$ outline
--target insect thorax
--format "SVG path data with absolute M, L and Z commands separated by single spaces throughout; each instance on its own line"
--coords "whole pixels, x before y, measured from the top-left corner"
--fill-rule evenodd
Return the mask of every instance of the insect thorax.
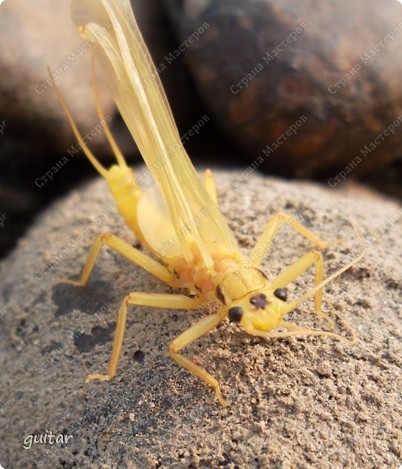
M 265 274 L 255 267 L 247 267 L 239 265 L 237 269 L 224 275 L 219 282 L 216 288 L 216 297 L 223 303 L 227 305 L 238 299 L 239 299 L 252 292 L 263 288 L 269 286 L 269 283 Z
M 186 288 L 192 293 L 208 301 L 213 301 L 217 299 L 215 294 L 217 286 L 221 283 L 222 279 L 234 272 L 239 270 L 239 260 L 229 256 L 217 256 L 214 260 L 214 264 L 212 268 L 208 268 L 202 263 L 189 262 L 182 258 L 177 259 L 174 263 L 174 272 L 176 280 L 176 286 L 179 288 Z

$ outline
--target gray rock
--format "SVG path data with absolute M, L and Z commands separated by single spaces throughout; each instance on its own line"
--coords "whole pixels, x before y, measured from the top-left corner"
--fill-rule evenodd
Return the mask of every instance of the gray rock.
M 0 464 L 7 469 L 82 467 L 86 468 L 287 467 L 398 467 L 402 458 L 400 442 L 401 336 L 401 206 L 370 191 L 352 185 L 337 191 L 309 183 L 292 183 L 248 173 L 216 172 L 220 205 L 237 237 L 242 250 L 248 253 L 273 213 L 281 210 L 293 215 L 325 240 L 344 237 L 346 241 L 325 252 L 327 272 L 331 272 L 357 256 L 361 247 L 347 219 L 351 215 L 363 237 L 366 249 L 364 260 L 327 286 L 325 296 L 333 305 L 334 315 L 345 319 L 355 329 L 358 339 L 355 347 L 327 338 L 298 338 L 272 341 L 254 338 L 227 322 L 186 349 L 186 353 L 215 374 L 232 406 L 222 409 L 207 386 L 171 361 L 166 350 L 171 340 L 193 323 L 198 314 L 175 311 L 160 311 L 130 307 L 125 343 L 117 377 L 109 383 L 83 383 L 86 373 L 107 371 L 117 310 L 124 295 L 131 291 L 170 292 L 166 286 L 105 248 L 88 283 L 84 288 L 54 284 L 56 277 L 77 278 L 92 242 L 99 232 L 112 231 L 134 244 L 134 236 L 122 225 L 103 181 L 98 181 L 76 190 L 43 213 L 15 249 L 1 265 L 0 280 L 1 341 L 0 410 Z M 284 227 L 262 265 L 270 277 L 312 247 L 289 228 Z M 291 317 L 304 324 L 315 324 L 312 301 L 307 301 Z M 311 271 L 296 282 L 290 294 L 305 291 L 314 279 Z M 70 437 L 66 443 L 50 444 L 49 433 Z M 41 434 L 49 441 L 31 445 L 32 434 Z

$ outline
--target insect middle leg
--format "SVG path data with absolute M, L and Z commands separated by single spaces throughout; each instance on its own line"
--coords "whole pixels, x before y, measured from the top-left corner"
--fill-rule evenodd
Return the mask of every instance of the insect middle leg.
M 104 381 L 109 380 L 115 376 L 117 371 L 118 362 L 121 354 L 127 318 L 127 305 L 137 305 L 171 309 L 181 309 L 194 310 L 201 306 L 198 298 L 194 299 L 180 294 L 158 294 L 135 292 L 127 295 L 124 299 L 119 309 L 115 335 L 114 338 L 112 352 L 109 364 L 108 372 L 105 374 L 91 374 L 87 376 L 86 381 L 99 380 Z
M 76 281 L 67 279 L 60 279 L 59 283 L 66 283 L 79 286 L 82 286 L 86 284 L 93 269 L 102 245 L 106 245 L 115 251 L 171 286 L 173 280 L 173 276 L 167 268 L 139 250 L 135 248 L 116 236 L 110 233 L 105 233 L 98 236 L 91 247 L 88 257 L 81 274 L 80 280 Z
M 254 266 L 260 265 L 270 246 L 274 238 L 284 223 L 290 226 L 296 231 L 313 243 L 320 249 L 325 249 L 330 243 L 323 241 L 308 229 L 298 222 L 298 221 L 286 214 L 276 212 L 268 223 L 263 233 L 250 253 L 250 258 Z

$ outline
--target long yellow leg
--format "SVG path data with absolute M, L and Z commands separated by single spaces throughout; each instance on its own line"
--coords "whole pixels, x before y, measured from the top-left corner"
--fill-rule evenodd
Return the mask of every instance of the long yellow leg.
M 214 388 L 216 397 L 223 406 L 228 405 L 225 399 L 223 398 L 218 381 L 209 373 L 203 368 L 196 364 L 188 358 L 178 353 L 182 349 L 210 331 L 218 325 L 223 319 L 222 315 L 215 313 L 202 319 L 181 334 L 170 344 L 169 349 L 170 354 L 173 360 L 188 370 L 194 375 L 200 378 L 209 385 Z
M 354 227 L 362 248 L 361 253 L 354 259 L 330 275 L 323 279 L 322 262 L 317 260 L 317 265 L 315 286 L 299 297 L 292 301 L 286 303 L 282 309 L 283 315 L 295 309 L 305 300 L 315 295 L 315 304 L 317 315 L 326 318 L 333 324 L 333 321 L 321 311 L 321 306 L 322 290 L 326 285 L 356 264 L 363 258 L 365 251 L 363 241 L 355 227 Z M 313 330 L 282 321 L 282 324 L 288 329 L 292 329 L 292 333 L 288 332 L 275 334 L 269 333 L 266 335 L 258 333 L 254 334 L 269 337 L 285 337 L 291 335 L 323 335 L 332 336 L 350 343 L 354 344 L 356 340 L 355 332 L 346 322 L 342 321 L 344 328 L 348 330 L 352 338 L 349 340 L 337 334 L 324 331 Z M 274 280 L 272 284 L 275 288 L 281 286 L 282 282 L 290 281 L 297 276 L 297 271 L 303 272 L 303 265 L 306 261 L 308 265 L 308 257 L 310 253 L 308 253 L 278 275 Z
M 204 177 L 205 183 L 205 187 L 212 200 L 214 201 L 216 205 L 218 204 L 217 197 L 216 188 L 213 174 L 211 170 L 207 169 L 205 172 Z
M 104 381 L 109 380 L 116 375 L 117 368 L 122 349 L 125 329 L 127 318 L 127 305 L 137 305 L 171 309 L 185 309 L 194 310 L 201 306 L 198 298 L 194 299 L 183 295 L 177 294 L 173 295 L 169 294 L 131 293 L 124 298 L 119 310 L 111 357 L 107 374 L 91 374 L 87 376 L 86 381 L 99 380 Z
M 314 243 L 318 248 L 322 249 L 326 248 L 330 244 L 322 240 L 296 220 L 288 215 L 281 213 L 275 213 L 268 223 L 263 233 L 250 253 L 250 258 L 252 262 L 252 265 L 257 266 L 261 263 L 271 244 L 273 239 L 283 224 L 287 224 L 310 241 Z
M 282 321 L 280 325 L 282 325 L 291 331 L 279 333 L 264 333 L 260 331 L 251 332 L 252 334 L 260 336 L 273 338 L 280 337 L 284 337 L 302 335 L 314 335 L 331 336 L 344 341 L 348 342 L 353 345 L 356 341 L 356 337 L 354 331 L 346 322 L 342 321 L 345 328 L 350 334 L 352 338 L 348 339 L 337 334 L 329 332 L 309 329 L 289 322 Z M 316 285 L 304 294 L 292 301 L 283 306 L 283 315 L 295 309 L 305 300 L 311 297 L 323 289 L 323 287 L 361 260 L 364 255 L 364 249 L 362 252 L 353 260 L 324 279 L 317 283 L 317 276 L 316 279 Z M 328 317 L 321 311 L 320 313 L 316 312 L 319 316 Z M 286 271 L 290 271 L 291 267 L 283 272 L 284 279 L 286 276 Z
M 319 285 L 323 280 L 324 276 L 324 268 L 323 257 L 321 253 L 315 250 L 314 249 L 300 258 L 291 265 L 286 268 L 275 277 L 271 284 L 274 289 L 281 288 L 285 286 L 294 280 L 311 266 L 315 263 L 315 286 Z M 318 317 L 326 319 L 329 323 L 331 327 L 334 327 L 334 321 L 329 316 L 322 312 L 321 308 L 322 306 L 322 289 L 318 289 L 314 294 L 315 306 L 315 310 Z
M 49 66 L 48 69 L 48 73 L 52 83 L 52 86 L 69 123 L 74 135 L 88 159 L 99 173 L 106 178 L 107 178 L 109 171 L 101 165 L 99 161 L 89 149 L 82 137 L 76 125 L 73 117 L 54 79 Z M 116 158 L 119 167 L 123 169 L 127 169 L 127 165 L 123 155 L 108 127 L 103 111 L 100 104 L 99 92 L 96 79 L 94 54 L 92 56 L 91 68 L 92 76 L 92 86 L 94 94 L 97 113 L 106 136 L 109 143 Z
M 315 286 L 306 293 L 292 301 L 285 304 L 282 309 L 284 315 L 297 307 L 306 299 L 314 295 L 315 299 L 315 310 L 318 317 L 326 319 L 330 324 L 331 328 L 335 325 L 333 320 L 321 310 L 322 298 L 322 291 L 323 287 L 335 278 L 355 264 L 362 258 L 364 251 L 355 259 L 323 280 L 323 258 L 320 252 L 313 250 L 303 256 L 293 264 L 282 271 L 273 281 L 271 285 L 274 289 L 282 287 L 289 283 L 313 264 L 316 263 Z M 251 334 L 263 337 L 272 338 L 306 335 L 313 335 L 330 336 L 349 343 L 353 345 L 356 341 L 355 332 L 346 322 L 342 321 L 344 328 L 347 329 L 352 338 L 348 339 L 338 334 L 330 332 L 306 328 L 286 321 L 283 321 L 279 324 L 289 330 L 288 331 L 279 333 L 254 330 L 250 331 Z
M 102 245 L 106 245 L 115 251 L 141 267 L 156 277 L 168 284 L 171 285 L 174 278 L 167 268 L 139 250 L 135 248 L 116 236 L 110 233 L 106 233 L 98 236 L 94 242 L 89 253 L 88 258 L 84 266 L 80 279 L 78 281 L 66 279 L 59 280 L 60 283 L 66 283 L 79 286 L 82 286 L 86 284 L 95 264 L 97 258 L 100 252 Z
M 315 295 L 317 291 L 322 290 L 324 286 L 331 282 L 334 279 L 353 266 L 361 260 L 365 253 L 364 249 L 356 258 L 345 265 L 341 268 L 336 271 L 314 286 L 314 287 L 298 298 L 286 304 L 285 313 L 293 310 L 301 304 L 305 300 Z

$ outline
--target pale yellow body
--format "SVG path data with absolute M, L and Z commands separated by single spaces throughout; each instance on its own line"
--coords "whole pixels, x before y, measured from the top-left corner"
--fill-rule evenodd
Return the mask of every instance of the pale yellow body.
M 267 225 L 261 237 L 247 259 L 240 254 L 236 241 L 218 207 L 215 187 L 211 171 L 206 171 L 204 184 L 201 183 L 182 145 L 158 77 L 134 19 L 128 0 L 108 1 L 75 0 L 73 4 L 73 15 L 82 36 L 95 44 L 102 65 L 111 82 L 112 93 L 132 133 L 157 184 L 157 193 L 153 189 L 143 190 L 125 161 L 107 127 L 105 131 L 118 162 L 108 170 L 103 167 L 84 143 L 58 89 L 54 84 L 57 95 L 81 147 L 98 172 L 105 178 L 118 207 L 127 225 L 153 257 L 146 254 L 110 233 L 100 234 L 93 244 L 79 281 L 62 280 L 75 285 L 85 286 L 102 246 L 106 245 L 172 287 L 188 289 L 189 295 L 178 294 L 174 295 L 137 292 L 127 294 L 120 307 L 108 373 L 88 375 L 87 380 L 110 380 L 116 373 L 122 348 L 128 305 L 137 305 L 194 311 L 212 300 L 218 304 L 217 311 L 203 318 L 181 334 L 170 344 L 169 353 L 174 360 L 214 388 L 217 398 L 225 405 L 218 382 L 212 375 L 179 352 L 186 346 L 210 331 L 227 318 L 237 322 L 250 334 L 267 338 L 297 335 L 324 335 L 349 340 L 333 332 L 309 329 L 284 321 L 283 317 L 307 298 L 314 296 L 316 314 L 333 326 L 333 322 L 321 309 L 323 287 L 359 260 L 360 256 L 324 280 L 323 258 L 320 252 L 314 249 L 286 268 L 270 283 L 259 267 L 275 235 L 285 222 L 313 243 L 316 249 L 324 249 L 329 245 L 286 214 L 277 213 Z M 316 266 L 315 286 L 304 295 L 291 301 L 286 301 L 283 288 L 311 266 Z M 95 82 L 97 108 L 100 119 L 104 122 Z M 109 24 L 101 37 L 100 27 Z M 174 156 L 170 154 L 169 148 L 175 148 Z M 272 332 L 279 327 L 284 330 Z

